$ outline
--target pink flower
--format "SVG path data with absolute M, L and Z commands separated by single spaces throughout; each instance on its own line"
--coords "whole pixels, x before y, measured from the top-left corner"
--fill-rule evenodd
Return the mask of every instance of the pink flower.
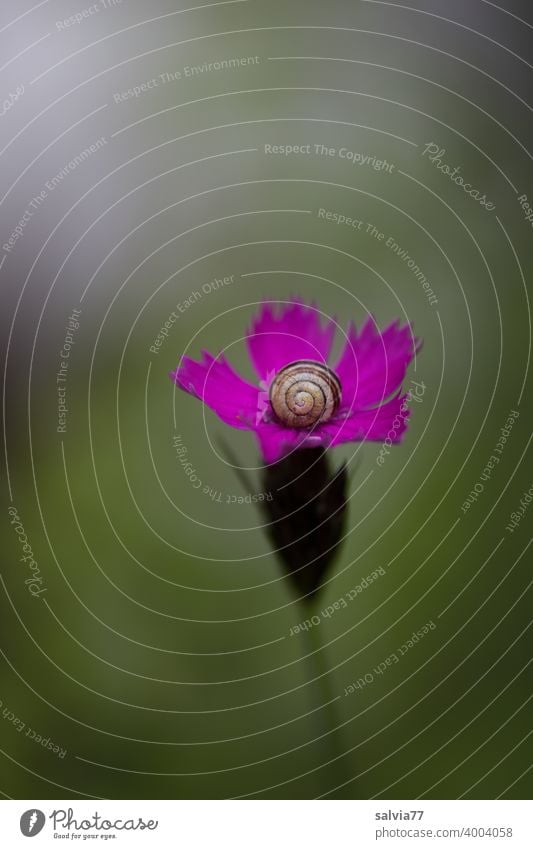
M 269 302 L 264 303 L 247 334 L 248 353 L 258 376 L 258 385 L 252 385 L 235 372 L 224 356 L 214 357 L 204 350 L 200 363 L 184 356 L 171 377 L 180 388 L 202 400 L 226 423 L 236 428 L 254 431 L 259 441 L 265 461 L 271 464 L 293 449 L 322 446 L 327 448 L 341 443 L 367 440 L 400 442 L 407 425 L 409 410 L 401 388 L 409 363 L 420 346 L 409 325 L 401 326 L 397 320 L 382 331 L 378 330 L 373 319 L 369 318 L 358 333 L 353 322 L 349 326 L 343 350 L 335 365 L 328 365 L 337 322 L 330 318 L 322 325 L 320 311 L 294 298 L 276 313 Z

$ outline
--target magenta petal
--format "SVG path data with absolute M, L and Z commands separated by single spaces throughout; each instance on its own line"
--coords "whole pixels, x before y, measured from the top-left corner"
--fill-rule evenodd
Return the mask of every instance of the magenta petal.
M 226 423 L 236 428 L 245 429 L 253 428 L 257 414 L 259 390 L 241 378 L 221 355 L 217 359 L 204 350 L 202 362 L 197 362 L 187 357 L 183 357 L 177 370 L 170 375 L 178 387 L 197 397 L 212 409 Z
M 297 299 L 287 304 L 283 304 L 277 315 L 276 305 L 267 302 L 263 304 L 258 317 L 254 319 L 247 335 L 247 343 L 250 356 L 259 377 L 265 380 L 289 363 L 301 359 L 310 359 L 325 363 L 329 356 L 335 330 L 335 322 L 329 319 L 323 328 L 321 322 L 322 314 L 314 306 L 307 306 Z
M 329 442 L 329 436 L 319 433 L 320 428 L 312 431 L 288 428 L 274 422 L 261 422 L 254 428 L 260 444 L 261 450 L 266 463 L 274 463 L 283 456 L 296 448 L 315 447 L 326 444 L 325 440 Z
M 342 386 L 343 409 L 349 409 L 365 407 L 378 404 L 398 390 L 405 376 L 409 363 L 420 346 L 419 340 L 414 339 L 410 325 L 401 326 L 396 321 L 380 333 L 373 320 L 369 317 L 358 336 L 355 325 L 350 325 L 347 342 L 335 369 Z
M 343 419 L 339 418 L 319 427 L 318 430 L 323 439 L 331 446 L 353 441 L 384 441 L 389 438 L 392 443 L 399 443 L 407 427 L 407 422 L 410 412 L 407 402 L 408 395 L 397 396 L 379 407 L 374 409 L 355 412 Z

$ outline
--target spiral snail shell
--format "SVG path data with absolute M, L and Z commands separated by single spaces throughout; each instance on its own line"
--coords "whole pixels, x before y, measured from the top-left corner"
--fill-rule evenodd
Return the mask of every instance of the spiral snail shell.
M 288 364 L 277 373 L 270 387 L 270 401 L 277 418 L 286 426 L 296 428 L 308 428 L 327 421 L 333 416 L 339 405 L 341 398 L 341 384 L 336 375 L 324 364 L 311 360 L 302 360 Z

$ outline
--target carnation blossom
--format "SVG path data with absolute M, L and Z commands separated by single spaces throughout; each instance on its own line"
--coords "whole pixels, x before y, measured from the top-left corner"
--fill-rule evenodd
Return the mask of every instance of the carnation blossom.
M 370 440 L 400 442 L 406 429 L 409 412 L 401 387 L 409 364 L 420 345 L 409 324 L 402 326 L 397 320 L 381 331 L 370 316 L 358 332 L 353 322 L 349 325 L 342 351 L 335 364 L 329 363 L 337 322 L 329 317 L 324 323 L 320 312 L 315 305 L 307 305 L 299 299 L 292 299 L 277 309 L 269 302 L 264 302 L 247 333 L 247 349 L 258 378 L 258 385 L 253 385 L 238 374 L 223 355 L 215 357 L 203 350 L 201 362 L 184 356 L 177 369 L 170 375 L 178 387 L 200 399 L 227 424 L 238 429 L 253 431 L 258 439 L 265 462 L 271 464 L 295 449 L 320 447 L 327 448 L 343 443 Z

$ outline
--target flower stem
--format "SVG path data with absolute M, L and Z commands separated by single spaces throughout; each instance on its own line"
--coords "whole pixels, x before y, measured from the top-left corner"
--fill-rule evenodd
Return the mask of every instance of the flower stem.
M 341 721 L 336 707 L 340 698 L 333 685 L 334 681 L 327 660 L 325 649 L 322 645 L 319 636 L 319 626 L 313 626 L 305 632 L 305 652 L 311 679 L 316 685 L 323 708 L 324 723 L 326 730 L 322 732 L 329 754 L 327 761 L 330 765 L 329 773 L 331 780 L 330 790 L 339 785 L 350 781 L 349 764 L 344 749 L 342 736 Z M 348 784 L 339 791 L 342 798 L 349 798 L 350 788 Z

